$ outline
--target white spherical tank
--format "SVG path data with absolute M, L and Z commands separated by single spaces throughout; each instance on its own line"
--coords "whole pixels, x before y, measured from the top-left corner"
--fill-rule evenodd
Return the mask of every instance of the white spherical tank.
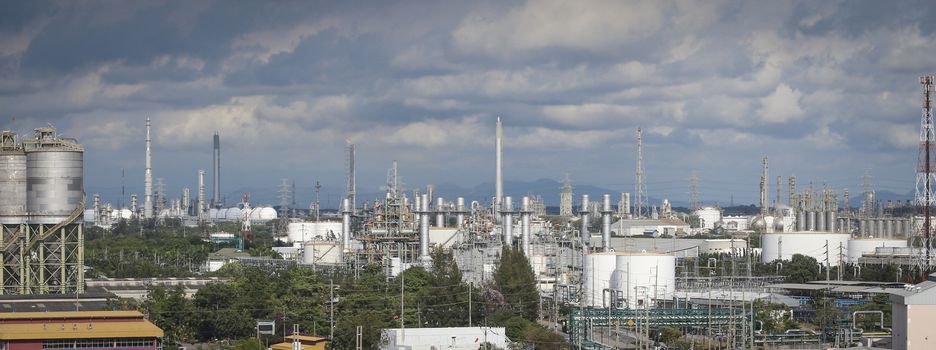
M 307 242 L 303 245 L 303 253 L 302 257 L 303 264 L 337 264 L 340 262 L 341 254 L 341 249 L 337 242 L 317 241 Z
M 583 306 L 596 307 L 605 307 L 603 299 L 604 290 L 610 288 L 610 282 L 611 276 L 616 267 L 616 254 L 612 252 L 602 253 L 587 254 L 584 259 L 583 282 L 583 290 L 581 303 Z
M 611 288 L 620 292 L 620 296 L 624 299 L 624 306 L 630 309 L 648 307 L 652 307 L 654 300 L 660 300 L 671 299 L 675 293 L 676 281 L 675 275 L 676 259 L 675 255 L 648 253 L 618 253 L 616 260 L 616 268 L 611 277 Z
M 208 216 L 210 220 L 214 221 L 218 221 L 223 219 L 223 212 L 222 212 L 215 208 L 210 208 L 208 211 Z
M 718 208 L 714 207 L 704 207 L 695 211 L 694 214 L 700 218 L 701 224 L 701 228 L 706 229 L 713 229 L 716 223 L 722 219 L 721 212 Z
M 873 254 L 878 247 L 907 247 L 907 240 L 879 239 L 855 239 L 849 241 L 847 253 L 848 263 L 857 263 L 859 258 L 864 254 Z
M 118 209 L 111 212 L 110 215 L 111 219 L 115 220 L 126 219 L 130 219 L 132 216 L 132 211 L 129 209 L 124 208 L 122 209 Z
M 259 222 L 264 222 L 277 219 L 277 213 L 275 209 L 271 207 L 258 207 L 252 209 L 249 216 L 252 221 Z
M 761 259 L 765 264 L 779 259 L 784 260 L 790 260 L 795 253 L 812 257 L 821 262 L 825 262 L 826 254 L 826 247 L 828 247 L 829 262 L 831 266 L 839 265 L 839 259 L 835 259 L 840 249 L 844 252 L 849 246 L 850 235 L 843 233 L 809 232 L 790 232 L 786 233 L 769 233 L 761 235 L 761 244 L 762 250 Z
M 224 211 L 223 218 L 227 221 L 240 221 L 243 219 L 242 214 L 243 216 L 242 209 L 237 207 L 232 207 L 225 210 Z

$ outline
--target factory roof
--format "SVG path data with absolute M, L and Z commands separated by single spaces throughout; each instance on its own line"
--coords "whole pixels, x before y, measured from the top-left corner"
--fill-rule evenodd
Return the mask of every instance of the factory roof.
M 163 337 L 163 331 L 148 321 L 142 320 L 134 322 L 55 322 L 21 323 L 0 324 L 0 340 L 55 339 L 118 338 L 142 338 Z
M 904 288 L 889 288 L 884 291 L 890 294 L 890 299 L 892 303 L 899 303 L 905 305 L 932 305 L 936 304 L 936 273 L 928 275 L 928 280 L 915 285 L 908 285 Z
M 689 224 L 681 220 L 675 219 L 625 219 L 619 220 L 613 223 L 612 227 L 622 224 L 632 226 L 689 226 Z
M 0 324 L 6 321 L 19 320 L 55 319 L 102 319 L 125 318 L 142 318 L 143 314 L 138 311 L 60 311 L 58 312 L 27 312 L 5 313 L 0 313 Z
M 247 257 L 251 256 L 247 253 L 233 248 L 223 248 L 215 252 L 209 254 L 208 259 L 212 260 L 225 259 L 233 259 Z

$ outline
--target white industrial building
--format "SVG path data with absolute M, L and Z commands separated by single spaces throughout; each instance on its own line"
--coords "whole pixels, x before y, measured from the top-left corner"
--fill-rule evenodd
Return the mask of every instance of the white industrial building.
M 679 236 L 687 235 L 691 229 L 688 223 L 675 219 L 623 219 L 611 224 L 611 235 L 620 236 L 658 236 L 662 235 Z
M 905 289 L 888 290 L 892 307 L 892 348 L 897 350 L 936 349 L 936 338 L 934 334 L 932 325 L 936 322 L 936 274 L 929 274 L 927 281 L 914 285 L 908 285 Z
M 447 328 L 401 328 L 384 329 L 382 333 L 382 344 L 380 349 L 385 350 L 437 350 L 450 349 L 475 350 L 480 348 L 482 344 L 488 343 L 499 349 L 507 349 L 508 341 L 503 327 L 449 327 Z

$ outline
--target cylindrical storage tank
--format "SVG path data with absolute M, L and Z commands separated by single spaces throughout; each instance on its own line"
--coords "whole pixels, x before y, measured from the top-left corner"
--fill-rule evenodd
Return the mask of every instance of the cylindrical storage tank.
M 701 222 L 701 228 L 706 229 L 711 229 L 715 228 L 715 224 L 721 220 L 721 213 L 719 209 L 714 207 L 704 207 L 696 210 L 694 213 L 697 217 L 698 216 Z
M 583 290 L 581 304 L 588 307 L 603 307 L 603 290 L 610 288 L 610 282 L 611 276 L 616 267 L 616 259 L 617 255 L 614 253 L 596 253 L 585 255 L 584 261 L 583 282 L 582 286 Z
M 5 130 L 2 134 L 2 142 L 0 142 L 0 199 L 0 224 L 17 224 L 26 223 L 27 205 L 27 163 L 26 156 L 21 146 L 15 143 L 15 133 Z
M 56 138 L 54 128 L 38 128 L 36 132 L 36 139 L 23 144 L 26 155 L 27 177 L 27 211 L 30 217 L 29 222 L 33 224 L 56 224 L 65 220 L 80 205 L 84 195 L 83 184 L 83 148 L 78 144 L 70 140 Z M 81 222 L 83 218 L 79 216 L 76 221 Z
M 826 213 L 822 211 L 817 211 L 816 213 L 815 211 L 816 219 L 816 231 L 821 231 L 825 232 L 829 230 L 828 229 L 826 225 Z
M 807 211 L 807 230 L 810 231 L 815 231 L 816 229 L 816 212 L 814 211 Z
M 653 300 L 662 300 L 671 299 L 674 295 L 676 283 L 675 272 L 676 256 L 667 254 L 641 253 L 618 253 L 615 264 L 616 268 L 611 277 L 611 288 L 621 292 L 626 308 L 634 309 L 653 306 Z M 611 301 L 604 300 L 605 304 Z
M 827 217 L 826 222 L 827 227 L 826 227 L 828 232 L 837 232 L 837 215 L 835 211 L 830 210 L 826 214 Z
M 800 211 L 797 211 L 796 220 L 796 230 L 799 231 L 804 231 L 807 229 L 806 224 L 807 219 L 806 214 L 806 212 L 802 210 L 798 210 Z
M 336 264 L 340 262 L 341 252 L 341 248 L 338 246 L 338 242 L 328 241 L 314 241 L 303 244 L 303 251 L 302 260 L 303 264 Z
M 812 257 L 821 262 L 825 262 L 826 252 L 826 244 L 828 243 L 828 250 L 831 266 L 838 266 L 838 259 L 833 258 L 837 255 L 840 245 L 843 249 L 847 249 L 850 235 L 846 233 L 793 232 L 787 233 L 768 233 L 761 236 L 762 251 L 761 256 L 762 263 L 769 263 L 779 258 L 783 260 L 791 260 L 794 254 L 800 254 Z
M 849 263 L 858 263 L 860 257 L 864 254 L 874 254 L 877 247 L 907 247 L 907 243 L 905 240 L 883 239 L 858 239 L 849 241 L 847 257 Z
M 858 222 L 859 234 L 862 238 L 868 236 L 868 224 L 866 219 L 859 219 Z
M 877 235 L 874 237 L 881 238 L 887 238 L 887 234 L 884 230 L 884 220 L 882 219 L 877 219 L 875 220 L 876 224 L 876 231 Z

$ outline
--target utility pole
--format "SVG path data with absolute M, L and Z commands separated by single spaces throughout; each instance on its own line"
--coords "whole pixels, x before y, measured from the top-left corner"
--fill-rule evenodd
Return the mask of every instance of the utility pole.
M 333 279 L 329 279 L 330 301 L 330 339 L 334 339 L 334 307 L 335 303 L 334 294 L 334 288 Z
M 469 282 L 468 299 L 468 319 L 469 327 L 472 327 L 472 296 L 473 282 Z

